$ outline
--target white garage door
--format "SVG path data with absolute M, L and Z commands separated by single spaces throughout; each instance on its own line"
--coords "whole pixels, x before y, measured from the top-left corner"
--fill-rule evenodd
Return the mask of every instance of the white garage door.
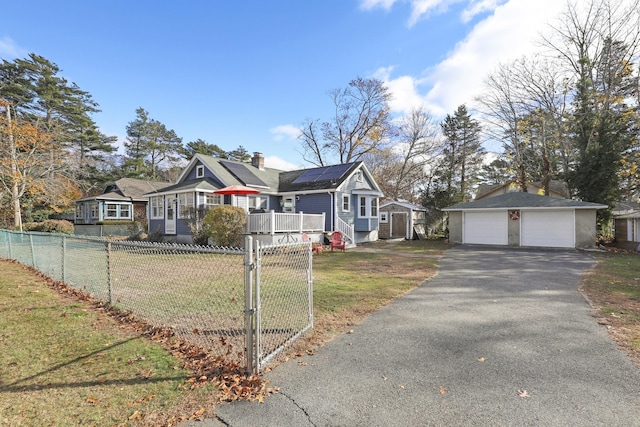
M 521 246 L 562 247 L 575 247 L 575 227 L 574 210 L 551 211 L 537 210 L 535 211 L 522 211 L 521 220 Z
M 472 244 L 508 245 L 507 226 L 507 210 L 498 211 L 464 212 L 463 219 L 463 243 Z

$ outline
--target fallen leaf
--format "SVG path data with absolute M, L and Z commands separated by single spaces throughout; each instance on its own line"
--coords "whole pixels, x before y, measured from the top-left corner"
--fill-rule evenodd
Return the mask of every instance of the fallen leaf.
M 303 361 L 301 361 L 297 363 L 301 366 L 307 366 L 307 362 Z
M 92 404 L 96 404 L 98 403 L 98 399 L 94 398 L 96 397 L 89 396 L 88 398 L 87 396 L 86 402 Z
M 520 389 L 517 392 L 518 396 L 522 398 L 525 398 L 530 397 L 530 396 L 527 391 L 528 390 Z
M 477 361 L 481 363 L 485 362 L 486 359 L 483 357 L 481 357 L 476 360 L 479 360 Z
M 439 389 L 439 391 L 441 395 L 445 395 L 447 393 L 447 389 L 443 386 L 440 386 Z
M 137 410 L 127 419 L 132 420 L 138 420 L 142 419 L 142 415 L 139 410 L 138 412 Z
M 404 384 L 400 384 L 399 387 L 401 389 L 405 389 L 405 385 Z

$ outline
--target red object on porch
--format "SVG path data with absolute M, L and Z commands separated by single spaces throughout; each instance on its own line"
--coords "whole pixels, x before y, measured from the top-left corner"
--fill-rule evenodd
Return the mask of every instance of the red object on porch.
M 334 231 L 331 235 L 331 237 L 330 246 L 332 253 L 334 248 L 339 249 L 341 249 L 344 253 L 345 249 L 345 242 L 342 233 L 338 231 Z
M 316 253 L 317 254 L 319 254 L 324 251 L 324 247 L 322 243 L 318 242 L 312 242 L 312 251 Z M 302 238 L 303 242 L 308 242 L 311 240 L 310 239 L 307 233 L 302 233 Z

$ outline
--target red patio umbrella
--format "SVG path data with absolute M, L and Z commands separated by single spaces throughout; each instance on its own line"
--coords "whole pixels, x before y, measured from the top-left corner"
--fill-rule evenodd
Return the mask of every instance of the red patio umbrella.
M 241 185 L 232 185 L 213 191 L 217 194 L 228 195 L 242 195 L 259 194 L 260 192 L 259 190 Z

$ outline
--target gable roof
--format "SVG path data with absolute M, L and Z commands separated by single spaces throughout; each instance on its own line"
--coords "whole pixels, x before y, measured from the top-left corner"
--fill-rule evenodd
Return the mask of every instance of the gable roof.
M 474 199 L 479 200 L 500 189 L 506 189 L 506 192 L 520 192 L 520 187 L 515 185 L 513 181 L 510 181 L 505 183 L 492 185 L 484 184 L 479 185 Z M 557 180 L 552 180 L 549 184 L 549 190 L 563 197 L 569 197 L 569 192 L 565 182 Z M 527 184 L 541 191 L 543 188 L 542 182 L 528 182 Z M 507 187 L 511 186 L 514 185 L 514 189 L 507 189 Z
M 604 209 L 608 206 L 600 204 L 540 195 L 520 192 L 511 192 L 509 193 L 465 203 L 458 204 L 442 209 L 444 211 L 461 211 L 479 209 L 517 209 L 528 208 L 551 209 L 565 209 L 569 208 L 576 209 Z
M 428 208 L 419 205 L 406 202 L 396 201 L 392 201 L 385 203 L 380 206 L 380 210 L 391 205 L 397 205 L 411 210 L 418 211 L 428 211 Z
M 198 154 L 196 154 L 184 169 L 177 181 L 179 183 L 184 181 L 190 172 L 198 162 L 202 163 L 207 169 L 219 179 L 222 184 L 220 188 L 233 185 L 242 185 L 256 188 L 262 192 L 269 193 L 277 192 L 279 179 L 279 175 L 282 171 L 271 168 L 265 168 L 261 169 L 254 167 L 251 163 L 247 163 Z
M 320 167 L 284 172 L 280 173 L 279 186 L 279 192 L 285 193 L 287 192 L 320 191 L 325 190 L 334 191 L 348 179 L 348 178 L 360 168 L 369 177 L 374 184 L 374 190 L 379 191 L 375 182 L 371 177 L 369 172 L 361 161 L 356 162 Z
M 617 217 L 628 214 L 640 212 L 640 203 L 633 201 L 618 201 L 612 210 L 612 214 Z
M 157 193 L 161 190 L 171 185 L 171 183 L 167 182 L 150 181 L 133 178 L 122 178 L 114 182 L 107 184 L 100 195 L 79 199 L 76 201 L 101 200 L 126 201 L 132 201 L 145 202 L 148 200 L 145 196 L 153 193 Z
M 158 192 L 146 194 L 147 197 L 166 194 L 179 192 L 196 191 L 214 191 L 221 188 L 212 178 L 206 177 L 204 178 L 200 178 L 198 179 L 179 182 L 175 184 L 164 188 Z

